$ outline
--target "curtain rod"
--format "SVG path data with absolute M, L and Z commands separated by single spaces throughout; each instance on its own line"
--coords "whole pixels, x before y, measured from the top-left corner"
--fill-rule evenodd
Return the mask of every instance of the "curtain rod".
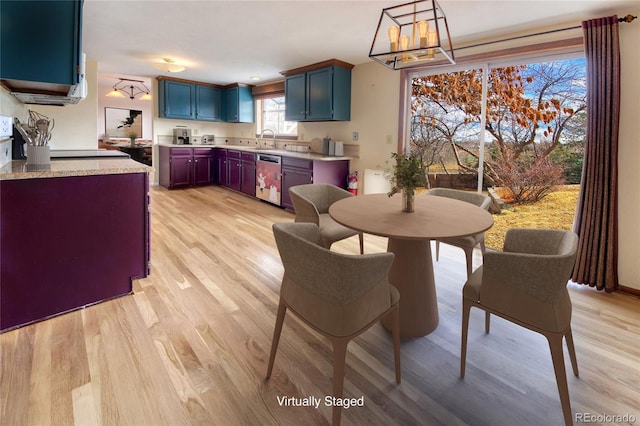
M 549 34 L 571 30 L 578 29 L 582 27 L 582 25 L 575 25 L 577 26 L 568 27 L 552 30 L 546 31 L 525 35 L 512 37 L 503 39 L 480 43 L 472 45 L 455 48 L 456 51 L 461 50 L 483 46 L 502 42 L 522 39 L 536 36 Z M 624 17 L 618 18 L 618 22 L 630 23 L 638 17 L 629 14 Z

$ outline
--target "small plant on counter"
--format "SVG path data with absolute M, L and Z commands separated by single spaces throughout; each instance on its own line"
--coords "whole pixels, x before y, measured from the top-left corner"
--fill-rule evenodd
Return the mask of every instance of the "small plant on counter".
M 133 132 L 128 133 L 127 137 L 128 136 L 129 137 L 131 144 L 132 147 L 135 146 L 135 142 L 138 136 L 137 133 L 132 131 Z

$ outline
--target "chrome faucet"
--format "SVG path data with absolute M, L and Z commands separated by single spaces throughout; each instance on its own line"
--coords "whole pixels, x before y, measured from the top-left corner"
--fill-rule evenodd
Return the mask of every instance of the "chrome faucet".
M 270 129 L 266 128 L 268 129 L 263 129 L 258 138 L 256 139 L 258 146 L 259 150 L 261 148 L 260 144 L 260 140 L 262 140 L 265 132 L 271 132 L 273 138 L 272 141 L 271 148 L 276 148 L 276 135 L 274 131 Z M 266 148 L 267 147 L 266 143 L 262 148 Z

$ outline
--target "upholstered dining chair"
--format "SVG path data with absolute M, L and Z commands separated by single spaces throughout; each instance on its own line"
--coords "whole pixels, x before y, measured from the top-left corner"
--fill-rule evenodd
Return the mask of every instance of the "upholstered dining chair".
M 391 315 L 396 381 L 399 385 L 401 380 L 399 338 L 399 292 L 388 281 L 388 274 L 394 257 L 393 253 L 377 253 L 362 255 L 349 255 L 333 252 L 323 247 L 319 226 L 309 223 L 278 223 L 273 225 L 273 231 L 284 269 L 277 315 L 266 378 L 271 376 L 282 327 L 287 309 L 291 311 L 308 326 L 330 340 L 333 346 L 333 397 L 342 398 L 346 354 L 349 341 L 364 332 L 386 315 Z M 332 415 L 333 425 L 339 425 L 342 407 L 334 405 Z
M 448 238 L 440 240 L 436 240 L 436 260 L 439 260 L 439 243 L 443 243 L 455 246 L 463 249 L 466 257 L 467 274 L 467 278 L 470 278 L 473 268 L 473 251 L 476 246 L 480 245 L 483 256 L 486 251 L 484 240 L 484 233 L 474 235 L 465 237 L 458 237 Z M 470 203 L 482 208 L 488 210 L 491 205 L 491 199 L 486 195 L 475 192 L 444 188 L 433 188 L 427 192 L 427 195 L 446 197 Z
M 360 253 L 364 253 L 363 233 L 346 227 L 335 222 L 330 216 L 328 212 L 330 206 L 334 203 L 344 198 L 354 196 L 352 193 L 331 184 L 316 183 L 314 184 L 306 184 L 294 186 L 289 188 L 289 194 L 293 204 L 296 216 L 295 217 L 295 222 L 305 222 L 314 223 L 319 226 L 322 238 L 323 246 L 329 250 L 334 242 L 356 235 L 359 235 Z
M 464 379 L 465 371 L 468 325 L 471 306 L 485 310 L 485 332 L 489 333 L 491 313 L 545 336 L 549 345 L 565 422 L 568 426 L 573 423 L 561 341 L 566 340 L 574 374 L 578 377 L 578 369 L 571 328 L 572 307 L 567 287 L 575 262 L 578 239 L 576 234 L 569 231 L 545 229 L 510 229 L 506 234 L 503 252 L 488 250 L 485 255 L 483 264 L 471 276 L 463 288 L 463 309 L 460 377 Z

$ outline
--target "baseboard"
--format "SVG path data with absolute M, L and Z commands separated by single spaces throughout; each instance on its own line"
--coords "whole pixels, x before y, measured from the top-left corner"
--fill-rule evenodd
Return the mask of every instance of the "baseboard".
M 621 285 L 619 285 L 617 289 L 617 291 L 637 297 L 640 297 L 640 289 L 633 288 Z

